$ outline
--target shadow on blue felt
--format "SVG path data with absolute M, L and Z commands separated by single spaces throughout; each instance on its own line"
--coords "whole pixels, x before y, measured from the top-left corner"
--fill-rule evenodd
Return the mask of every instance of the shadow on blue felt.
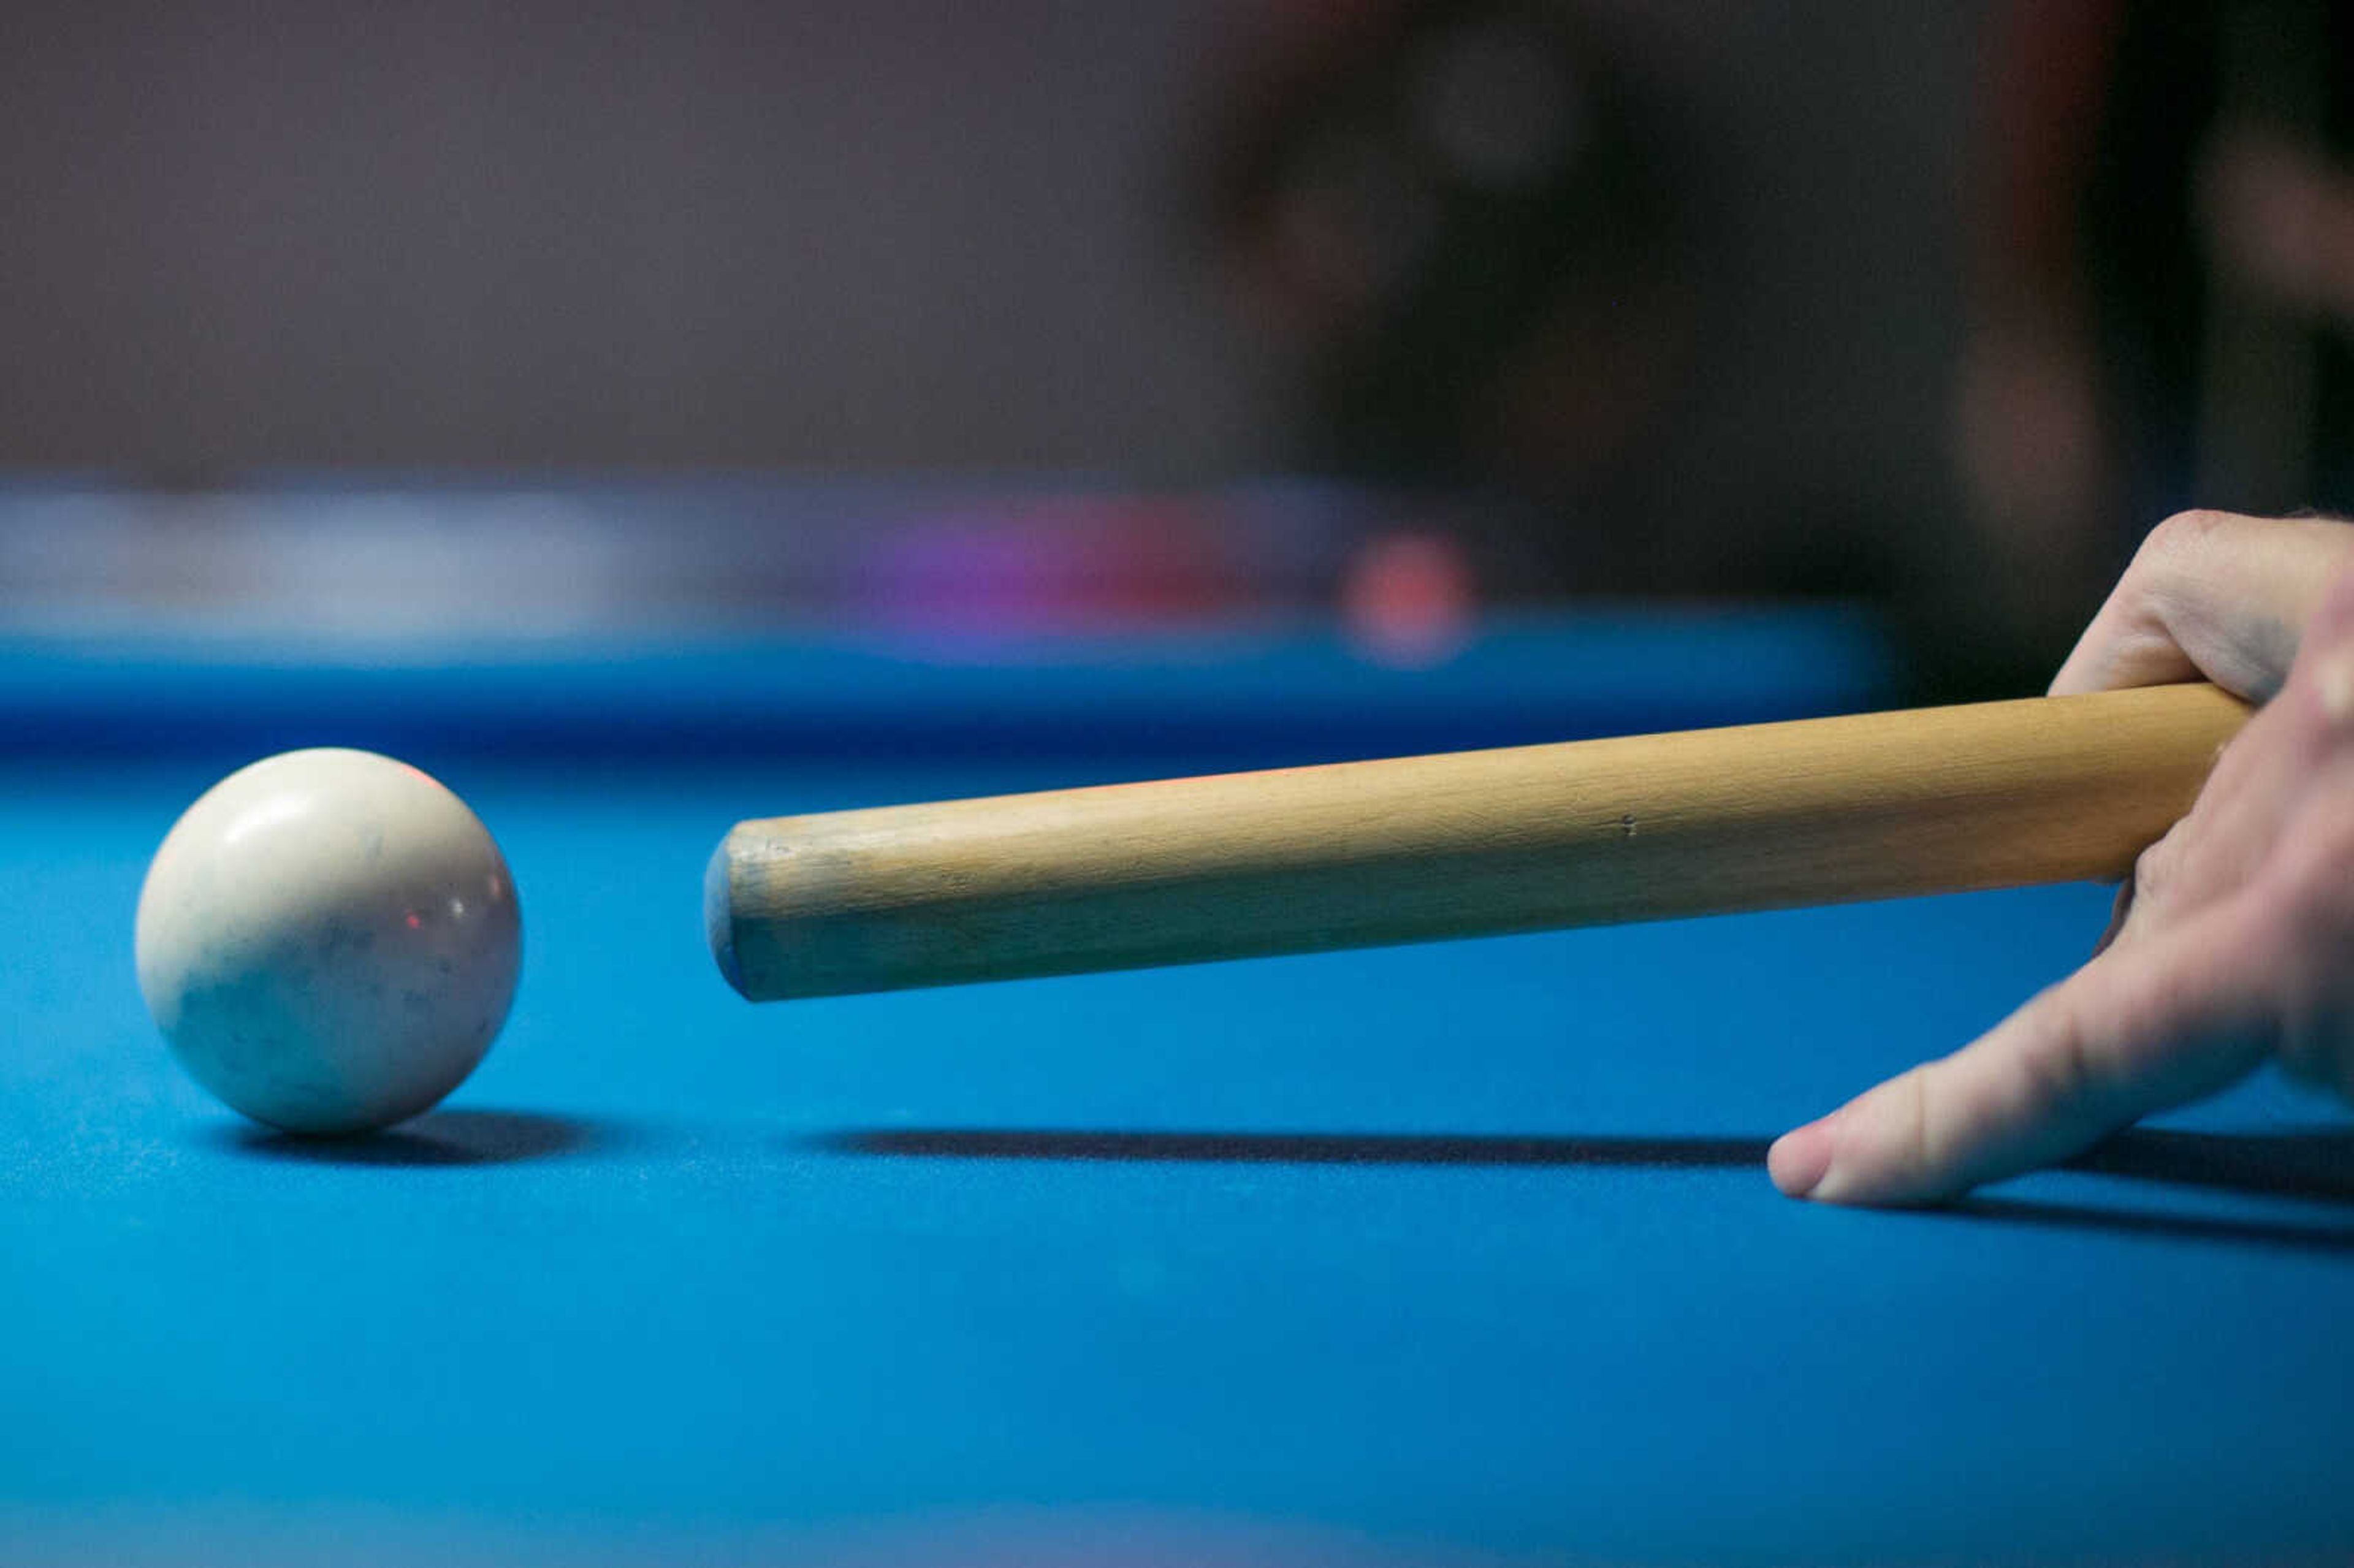
M 2270 1200 L 2290 1200 L 2332 1217 L 2318 1224 L 2297 1220 L 2158 1212 L 1992 1195 L 1972 1195 L 1932 1213 L 2003 1224 L 2288 1248 L 2354 1256 L 2354 1128 L 2336 1128 L 2255 1134 L 2216 1133 L 2156 1128 L 2128 1128 L 2066 1163 L 2068 1171 L 2139 1182 Z
M 1087 1161 L 1471 1166 L 1642 1166 L 1681 1167 L 1762 1166 L 1769 1140 L 1751 1138 L 1649 1138 L 1502 1135 L 1365 1134 L 1165 1130 L 936 1128 L 853 1128 L 816 1136 L 816 1146 L 836 1153 L 960 1159 Z
M 1200 1163 L 1361 1164 L 1369 1166 L 1762 1168 L 1771 1141 L 1762 1138 L 1390 1134 L 1042 1128 L 875 1128 L 834 1130 L 811 1140 L 829 1152 L 863 1156 L 969 1160 Z M 2342 1218 L 2354 1213 L 2354 1128 L 2234 1135 L 2136 1128 L 2120 1133 L 2067 1164 L 2071 1171 L 2143 1183 L 2311 1204 Z M 1998 1196 L 1973 1196 L 1924 1213 L 1986 1222 L 2159 1236 L 2179 1240 L 2285 1247 L 2354 1255 L 2354 1224 L 2162 1212 Z
M 433 1110 L 387 1130 L 351 1137 L 301 1136 L 249 1124 L 236 1124 L 218 1128 L 216 1139 L 224 1147 L 246 1156 L 308 1164 L 393 1167 L 465 1167 L 550 1160 L 610 1152 L 630 1140 L 626 1130 L 613 1124 L 534 1112 L 462 1108 Z
M 1971 1196 L 1942 1207 L 1917 1211 L 1925 1215 L 2060 1230 L 2073 1230 L 2285 1249 L 2354 1257 L 2354 1225 L 2175 1213 L 1999 1197 Z
M 2264 1196 L 2303 1199 L 2354 1207 L 2354 1128 L 2331 1127 L 2296 1131 L 2238 1134 L 2137 1128 L 2120 1132 L 2068 1163 L 2071 1170 L 2154 1182 Z

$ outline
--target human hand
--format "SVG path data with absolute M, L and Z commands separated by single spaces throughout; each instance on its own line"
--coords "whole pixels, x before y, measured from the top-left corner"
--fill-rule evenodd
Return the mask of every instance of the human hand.
M 2140 1118 L 2216 1091 L 2268 1060 L 2354 1098 L 2354 524 L 2195 513 L 2171 518 L 2154 531 L 2052 684 L 2054 695 L 2205 677 L 2264 706 L 2225 749 L 2190 813 L 2139 859 L 2094 958 L 1962 1051 L 1903 1074 L 1775 1143 L 1768 1168 L 1784 1193 L 1849 1204 L 1918 1204 L 2068 1157 Z

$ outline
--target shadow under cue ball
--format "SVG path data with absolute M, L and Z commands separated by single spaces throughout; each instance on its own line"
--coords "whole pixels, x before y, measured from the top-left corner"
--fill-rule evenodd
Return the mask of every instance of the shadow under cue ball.
M 509 1011 L 520 967 L 521 921 L 508 869 L 486 829 L 461 800 L 421 770 L 357 749 L 311 749 L 274 756 L 236 772 L 204 795 L 177 821 L 153 860 L 138 904 L 135 941 L 138 980 L 149 1011 L 189 1074 L 220 1100 L 251 1118 L 296 1134 L 351 1134 L 389 1126 L 429 1108 L 463 1080 L 485 1054 Z

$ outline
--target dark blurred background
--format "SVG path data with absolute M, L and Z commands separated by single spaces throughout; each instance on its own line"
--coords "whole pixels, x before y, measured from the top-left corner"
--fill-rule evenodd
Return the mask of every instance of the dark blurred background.
M 1488 607 L 1599 596 L 1864 599 L 1888 610 L 1925 689 L 1949 695 L 2032 688 L 2147 525 L 2190 503 L 2274 510 L 2347 504 L 2354 258 L 2348 18 L 2323 0 L 2200 3 L 1763 0 L 1136 0 L 1136 4 L 222 5 L 14 3 L 0 25 L 0 616 L 281 611 L 437 623 L 535 593 L 585 612 L 717 591 L 737 610 L 1101 624 L 1331 607 L 1441 630 Z

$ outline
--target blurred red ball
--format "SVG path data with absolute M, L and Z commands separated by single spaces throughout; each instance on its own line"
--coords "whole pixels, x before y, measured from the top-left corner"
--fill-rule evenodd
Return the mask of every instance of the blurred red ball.
M 1339 596 L 1343 625 L 1348 637 L 1367 656 L 1384 663 L 1417 667 L 1442 662 L 1469 637 L 1476 612 L 1476 582 L 1467 554 L 1459 544 L 1446 535 L 1424 532 L 1402 532 L 1377 536 L 1357 548 L 1343 570 Z

